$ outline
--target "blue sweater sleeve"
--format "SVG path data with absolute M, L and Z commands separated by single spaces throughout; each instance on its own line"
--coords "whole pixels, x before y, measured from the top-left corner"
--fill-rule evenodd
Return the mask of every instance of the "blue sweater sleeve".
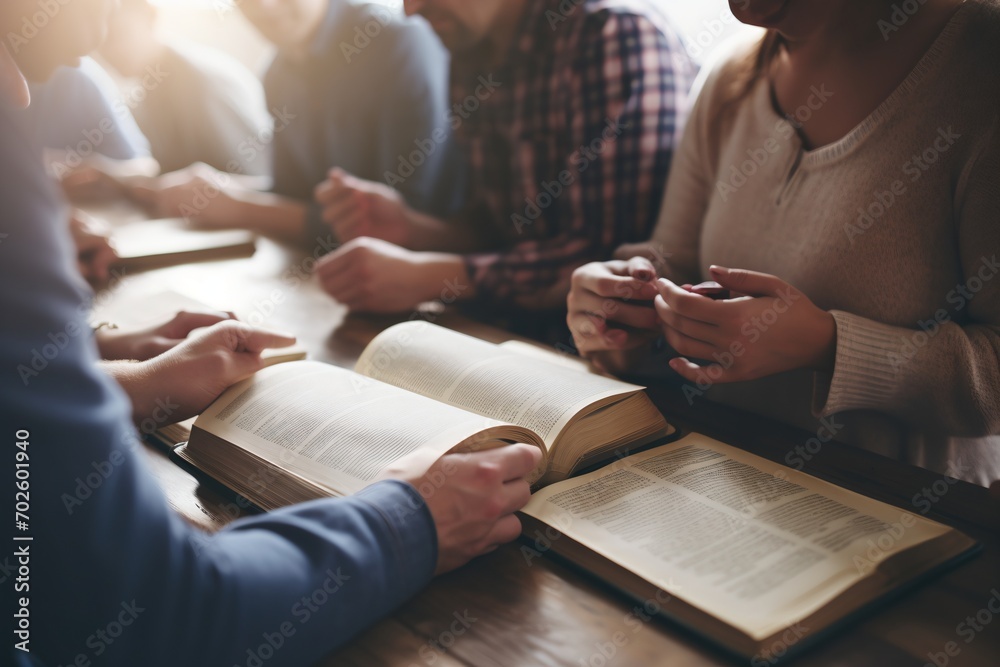
M 391 610 L 426 584 L 432 575 L 437 549 L 433 520 L 419 495 L 409 484 L 383 481 L 350 498 L 321 500 L 236 522 L 213 536 L 199 532 L 173 513 L 145 466 L 122 390 L 95 368 L 96 353 L 86 321 L 86 288 L 73 277 L 72 250 L 62 230 L 65 212 L 39 163 L 37 150 L 26 143 L 15 111 L 0 103 L 0 200 L 5 205 L 0 225 L 0 296 L 5 322 L 0 334 L 0 420 L 6 452 L 13 452 L 15 439 L 26 440 L 30 461 L 30 529 L 20 534 L 29 537 L 30 579 L 16 597 L 29 596 L 31 654 L 44 664 L 189 665 L 309 664 Z

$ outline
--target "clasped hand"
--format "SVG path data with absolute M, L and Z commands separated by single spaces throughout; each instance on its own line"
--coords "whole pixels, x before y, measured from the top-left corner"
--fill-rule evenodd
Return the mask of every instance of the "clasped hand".
M 636 257 L 629 260 L 587 264 L 574 273 L 569 300 L 568 324 L 580 353 L 605 369 L 620 372 L 633 368 L 649 353 L 649 343 L 660 334 L 679 356 L 669 361 L 671 368 L 689 381 L 700 382 L 707 376 L 717 383 L 744 381 L 795 369 L 832 370 L 835 353 L 836 329 L 832 315 L 816 306 L 800 291 L 774 275 L 715 266 L 711 267 L 712 278 L 733 295 L 719 300 L 692 291 L 693 285 L 678 285 L 666 278 L 655 278 L 656 270 L 646 258 Z M 692 360 L 708 362 L 706 366 Z

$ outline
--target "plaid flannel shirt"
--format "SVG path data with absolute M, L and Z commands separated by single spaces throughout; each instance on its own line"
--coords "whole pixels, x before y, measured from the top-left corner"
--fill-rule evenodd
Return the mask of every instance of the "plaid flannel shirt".
M 553 306 L 574 268 L 588 261 L 607 258 L 620 243 L 647 239 L 656 220 L 673 152 L 678 144 L 687 107 L 687 95 L 697 71 L 676 32 L 649 0 L 530 0 L 506 59 L 496 69 L 488 69 L 474 53 L 453 56 L 451 74 L 451 123 L 470 167 L 470 205 L 459 219 L 500 250 L 467 255 L 467 268 L 479 294 L 491 303 L 530 307 Z

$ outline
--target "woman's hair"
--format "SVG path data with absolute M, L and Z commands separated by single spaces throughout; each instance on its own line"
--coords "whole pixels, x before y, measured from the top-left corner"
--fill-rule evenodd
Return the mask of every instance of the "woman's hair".
M 760 79 L 767 74 L 774 59 L 780 51 L 784 43 L 780 34 L 774 30 L 767 30 L 756 47 L 750 51 L 746 57 L 734 65 L 734 72 L 726 89 L 723 93 L 723 101 L 722 108 L 726 109 L 742 101 L 750 92 Z

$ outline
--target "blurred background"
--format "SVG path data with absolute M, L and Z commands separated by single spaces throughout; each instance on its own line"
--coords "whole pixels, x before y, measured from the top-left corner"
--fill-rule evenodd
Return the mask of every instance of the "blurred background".
M 270 47 L 255 33 L 237 9 L 238 0 L 153 0 L 160 9 L 160 28 L 166 38 L 185 39 L 212 45 L 227 51 L 256 73 L 261 73 L 271 57 Z M 751 30 L 737 22 L 730 11 L 728 0 L 653 0 L 673 18 L 687 40 L 690 54 L 700 61 L 704 61 L 729 37 L 741 30 Z M 402 0 L 372 0 L 401 10 Z

